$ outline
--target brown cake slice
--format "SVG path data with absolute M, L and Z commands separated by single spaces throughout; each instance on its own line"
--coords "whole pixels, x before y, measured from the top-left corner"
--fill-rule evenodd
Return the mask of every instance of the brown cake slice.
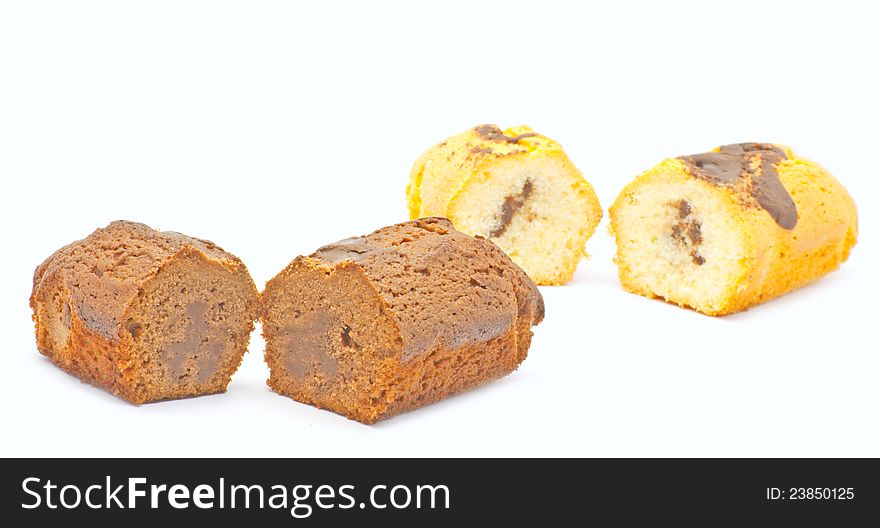
M 139 223 L 117 221 L 57 251 L 35 270 L 31 302 L 39 350 L 55 364 L 82 379 L 134 403 L 140 403 L 223 392 L 240 363 L 259 312 L 259 294 L 243 262 L 210 242 L 171 232 L 161 232 Z
M 455 231 L 448 219 L 424 218 L 380 229 L 370 235 L 348 239 L 323 247 L 309 257 L 298 257 L 267 284 L 264 293 L 263 333 L 266 343 L 266 360 L 272 372 L 267 384 L 276 391 L 301 402 L 327 409 L 367 424 L 441 399 L 511 373 L 525 359 L 532 336 L 531 327 L 543 320 L 544 308 L 542 297 L 525 273 L 491 242 Z

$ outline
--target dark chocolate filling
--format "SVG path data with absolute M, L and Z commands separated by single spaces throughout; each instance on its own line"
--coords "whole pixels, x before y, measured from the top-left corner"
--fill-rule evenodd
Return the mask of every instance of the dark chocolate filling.
M 339 369 L 338 361 L 331 354 L 333 347 L 330 341 L 330 335 L 337 327 L 337 320 L 327 312 L 316 310 L 304 314 L 298 324 L 286 329 L 286 354 L 285 361 L 288 372 L 297 379 L 309 378 L 318 373 L 324 376 L 328 380 L 335 378 Z M 344 345 L 346 339 L 350 339 L 350 327 L 343 325 L 340 334 Z
M 225 344 L 226 338 L 220 330 L 211 328 L 207 323 L 208 313 L 211 307 L 206 303 L 200 300 L 195 300 L 187 306 L 185 313 L 189 321 L 186 328 L 184 341 L 179 343 L 172 343 L 168 345 L 169 363 L 171 374 L 179 378 L 188 375 L 185 363 L 190 358 L 195 356 L 195 365 L 199 370 L 196 378 L 199 383 L 204 383 L 210 380 L 219 367 L 219 361 Z
M 671 232 L 671 238 L 688 251 L 693 263 L 699 266 L 705 263 L 705 259 L 699 254 L 699 248 L 702 242 L 702 237 L 701 222 L 695 218 L 691 218 L 692 209 L 689 203 L 685 200 L 680 200 L 674 204 L 678 211 L 678 217 L 672 225 Z
M 533 192 L 533 185 L 530 180 L 526 180 L 520 192 L 515 195 L 510 195 L 506 197 L 502 206 L 499 226 L 488 235 L 491 237 L 499 237 L 504 233 L 510 224 L 514 216 L 524 205 Z
M 760 207 L 767 211 L 780 227 L 791 230 L 797 225 L 798 213 L 796 205 L 779 178 L 775 165 L 788 158 L 783 150 L 771 144 L 755 143 L 743 143 L 723 146 L 718 151 L 680 157 L 688 167 L 691 175 L 717 185 L 732 186 L 745 179 L 745 187 Z M 759 159 L 757 168 L 753 167 L 755 157 Z

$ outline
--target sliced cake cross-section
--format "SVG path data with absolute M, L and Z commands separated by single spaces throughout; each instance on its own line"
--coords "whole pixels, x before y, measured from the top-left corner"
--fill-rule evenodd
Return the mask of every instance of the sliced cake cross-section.
M 259 294 L 243 262 L 212 243 L 173 232 L 161 232 L 139 223 L 117 221 L 57 251 L 35 270 L 31 299 L 38 349 L 55 364 L 82 379 L 131 402 L 140 403 L 223 392 L 242 359 L 259 312 Z
M 425 218 L 380 229 L 370 235 L 343 240 L 321 248 L 309 257 L 299 256 L 267 284 L 263 293 L 264 313 L 262 320 L 267 362 L 272 373 L 267 383 L 278 393 L 368 424 L 416 408 L 509 374 L 525 359 L 532 337 L 531 327 L 542 321 L 544 309 L 542 297 L 525 273 L 491 242 L 460 233 L 445 219 Z

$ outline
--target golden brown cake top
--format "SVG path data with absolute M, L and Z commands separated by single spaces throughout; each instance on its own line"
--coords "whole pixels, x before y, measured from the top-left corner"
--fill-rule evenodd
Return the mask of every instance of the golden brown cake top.
M 43 294 L 46 285 L 60 286 L 70 292 L 72 306 L 87 327 L 106 338 L 116 340 L 121 322 L 119 321 L 145 281 L 152 276 L 175 255 L 188 249 L 197 252 L 209 259 L 219 261 L 231 267 L 243 266 L 240 260 L 209 241 L 195 238 L 171 231 L 159 231 L 140 223 L 125 221 L 115 221 L 103 228 L 99 228 L 86 238 L 62 247 L 36 268 L 33 278 L 33 289 L 30 302 L 32 309 Z
M 471 237 L 455 230 L 446 218 L 424 218 L 379 229 L 370 235 L 346 239 L 320 248 L 310 257 L 330 268 L 354 264 L 361 268 L 389 307 L 398 323 L 404 343 L 404 360 L 429 352 L 441 344 L 449 348 L 487 341 L 517 328 L 525 317 L 530 327 L 542 321 L 544 310 L 543 299 L 536 286 L 517 265 L 493 243 L 480 237 Z
M 793 199 L 783 185 L 776 170 L 777 165 L 788 158 L 784 150 L 772 144 L 762 143 L 741 143 L 722 146 L 715 151 L 679 157 L 684 161 L 689 174 L 714 184 L 733 188 L 767 211 L 780 227 L 791 230 L 797 225 L 798 211 Z

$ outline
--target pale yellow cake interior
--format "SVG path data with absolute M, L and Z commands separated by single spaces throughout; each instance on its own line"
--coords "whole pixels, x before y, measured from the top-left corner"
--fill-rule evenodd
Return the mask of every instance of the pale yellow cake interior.
M 554 284 L 568 280 L 583 255 L 584 245 L 592 233 L 598 220 L 588 200 L 583 197 L 582 178 L 557 157 L 538 157 L 525 160 L 501 160 L 489 168 L 486 174 L 471 178 L 468 183 L 452 200 L 449 207 L 449 216 L 460 230 L 485 236 L 497 244 L 535 280 L 544 284 Z M 524 189 L 528 189 L 528 196 L 516 210 L 506 227 L 502 225 L 504 202 L 510 197 L 522 197 Z
M 694 308 L 704 312 L 720 312 L 746 273 L 747 247 L 747 233 L 734 210 L 736 206 L 723 191 L 702 181 L 662 170 L 618 200 L 614 222 L 614 231 L 617 237 L 618 250 L 616 260 L 628 289 L 649 296 L 659 297 L 673 303 Z M 674 228 L 698 225 L 699 243 L 694 243 Z M 682 217 L 682 202 L 688 214 Z
M 557 142 L 525 126 L 513 127 L 503 130 L 493 125 L 482 125 L 446 139 L 428 150 L 414 164 L 407 190 L 407 201 L 411 218 L 438 216 L 449 218 L 459 230 L 471 235 L 479 235 L 495 243 L 539 285 L 559 285 L 569 281 L 581 259 L 586 256 L 585 245 L 600 221 L 603 213 L 593 189 Z

